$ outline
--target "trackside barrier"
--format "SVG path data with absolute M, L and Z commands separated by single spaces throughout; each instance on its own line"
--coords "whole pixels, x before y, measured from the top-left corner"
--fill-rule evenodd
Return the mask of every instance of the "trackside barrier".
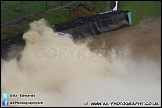
M 24 33 L 20 33 L 18 36 L 14 36 L 8 37 L 2 40 L 1 41 L 1 58 L 5 59 L 3 60 L 8 60 L 19 57 L 21 51 L 22 51 L 26 44 L 25 40 L 22 38 L 23 34 Z
M 53 28 L 54 31 L 57 32 L 61 32 L 66 33 L 72 35 L 74 40 L 81 39 L 82 39 L 88 36 L 97 35 L 101 33 L 107 32 L 120 29 L 124 27 L 128 26 L 132 24 L 131 19 L 131 12 L 129 11 L 113 11 L 109 12 L 105 12 L 100 14 L 90 15 L 92 16 L 81 17 L 77 17 L 76 19 L 66 22 L 54 25 Z

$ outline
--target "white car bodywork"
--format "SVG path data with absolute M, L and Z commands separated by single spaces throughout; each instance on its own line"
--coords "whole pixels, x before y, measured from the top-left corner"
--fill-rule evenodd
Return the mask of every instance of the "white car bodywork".
M 71 35 L 61 32 L 56 32 L 60 35 L 70 36 L 68 37 L 73 38 Z

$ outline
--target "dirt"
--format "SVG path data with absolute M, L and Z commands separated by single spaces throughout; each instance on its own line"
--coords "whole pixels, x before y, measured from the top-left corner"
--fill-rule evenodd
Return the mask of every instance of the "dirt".
M 107 1 L 107 5 L 106 10 L 109 11 L 110 9 L 109 1 Z
M 158 20 L 158 21 L 153 22 L 149 19 L 143 21 L 138 25 L 133 26 L 125 27 L 121 29 L 114 31 L 103 33 L 99 35 L 96 35 L 88 37 L 82 40 L 78 41 L 80 43 L 87 41 L 88 43 L 88 45 L 91 51 L 95 51 L 98 50 L 98 52 L 103 52 L 101 53 L 105 56 L 107 56 L 107 52 L 111 49 L 116 47 L 117 51 L 124 50 L 130 50 L 132 54 L 131 53 L 131 58 L 139 62 L 144 57 L 153 61 L 157 62 L 161 64 L 161 16 Z M 103 48 L 103 43 L 105 43 L 105 45 Z

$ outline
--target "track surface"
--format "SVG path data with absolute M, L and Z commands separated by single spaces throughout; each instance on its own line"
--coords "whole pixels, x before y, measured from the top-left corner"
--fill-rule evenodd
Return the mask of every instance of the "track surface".
M 160 66 L 161 62 L 161 16 L 157 21 L 153 22 L 149 19 L 146 20 L 141 22 L 139 25 L 127 27 L 120 29 L 120 30 L 103 33 L 99 35 L 96 35 L 88 37 L 78 42 L 83 42 L 88 41 L 88 45 L 92 51 L 97 50 L 95 49 L 100 49 L 100 51 L 102 51 L 105 56 L 107 55 L 107 51 L 111 49 L 111 48 L 115 46 L 119 49 L 129 49 L 131 52 L 131 57 L 132 59 L 138 61 L 139 63 L 143 56 L 144 57 L 151 60 L 152 61 L 157 62 Z M 105 43 L 105 45 L 103 48 L 103 43 Z

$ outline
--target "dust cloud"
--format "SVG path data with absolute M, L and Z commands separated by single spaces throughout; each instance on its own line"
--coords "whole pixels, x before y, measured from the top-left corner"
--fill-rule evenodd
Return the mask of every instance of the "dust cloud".
M 160 104 L 156 106 L 161 106 L 161 69 L 159 65 L 155 62 L 153 62 L 144 58 L 140 63 L 130 59 L 132 52 L 128 48 L 122 53 L 118 53 L 123 50 L 117 51 L 117 49 L 113 47 L 107 51 L 106 56 L 102 53 L 92 52 L 86 43 L 74 43 L 72 39 L 66 36 L 60 36 L 56 33 L 49 27 L 47 25 L 45 19 L 40 19 L 42 20 L 32 22 L 30 25 L 30 30 L 26 32 L 23 36 L 26 42 L 26 45 L 22 53 L 20 60 L 14 59 L 9 61 L 5 61 L 1 59 L 1 92 L 7 92 L 10 94 L 17 94 L 19 97 L 19 94 L 35 94 L 35 97 L 23 98 L 8 98 L 9 102 L 22 101 L 28 101 L 43 102 L 43 104 L 34 105 L 24 105 L 26 104 L 13 105 L 9 103 L 9 106 L 28 106 L 26 107 L 35 106 L 124 106 L 124 102 L 134 102 L 138 103 L 143 102 L 140 106 L 151 104 L 155 102 Z M 94 105 L 93 102 L 101 103 L 101 105 Z M 109 101 L 109 104 L 103 104 Z M 138 106 L 138 104 L 137 104 L 133 106 Z

